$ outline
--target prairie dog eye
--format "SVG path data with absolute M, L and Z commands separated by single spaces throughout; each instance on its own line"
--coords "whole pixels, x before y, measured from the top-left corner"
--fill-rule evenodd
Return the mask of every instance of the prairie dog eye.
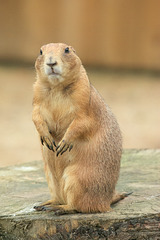
M 65 53 L 69 53 L 70 52 L 69 47 L 66 47 L 65 49 Z
M 43 53 L 43 52 L 40 48 L 40 55 L 44 54 Z

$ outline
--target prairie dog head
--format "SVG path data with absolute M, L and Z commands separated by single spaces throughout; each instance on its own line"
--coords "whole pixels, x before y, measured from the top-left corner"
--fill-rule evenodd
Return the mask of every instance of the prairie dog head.
M 72 78 L 78 76 L 80 69 L 81 65 L 81 61 L 77 55 L 76 56 L 75 51 L 72 47 L 62 43 L 51 43 L 41 47 L 40 52 L 40 54 L 36 60 L 35 65 L 35 66 L 37 73 L 41 80 L 47 81 L 54 85 L 60 82 L 62 82 L 70 78 Z

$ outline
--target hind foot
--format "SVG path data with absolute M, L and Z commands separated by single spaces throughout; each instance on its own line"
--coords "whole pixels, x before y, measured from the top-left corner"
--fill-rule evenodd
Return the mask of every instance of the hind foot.
M 34 209 L 37 211 L 41 211 L 54 212 L 56 216 L 57 215 L 72 214 L 78 212 L 70 206 L 68 205 L 58 205 L 54 202 L 51 199 L 50 201 L 46 201 L 48 202 L 42 204 L 38 206 L 34 206 Z
M 45 211 L 45 207 L 47 209 L 48 208 L 52 205 L 56 205 L 55 206 L 59 204 L 60 203 L 53 200 L 49 200 L 37 206 L 34 206 L 34 209 L 37 211 Z

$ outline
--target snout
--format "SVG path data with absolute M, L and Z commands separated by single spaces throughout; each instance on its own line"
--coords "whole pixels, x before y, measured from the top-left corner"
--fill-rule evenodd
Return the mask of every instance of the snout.
M 61 68 L 59 63 L 58 65 L 58 61 L 51 56 L 47 56 L 49 57 L 46 57 L 44 65 L 45 74 L 49 76 L 55 76 L 53 77 L 60 75 L 61 73 Z
M 46 65 L 52 68 L 56 65 L 57 65 L 57 61 L 53 61 L 55 62 L 46 63 Z

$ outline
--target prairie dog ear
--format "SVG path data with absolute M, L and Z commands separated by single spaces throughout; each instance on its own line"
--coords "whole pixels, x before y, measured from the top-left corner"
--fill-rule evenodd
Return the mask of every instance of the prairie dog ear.
M 70 47 L 74 53 L 76 53 L 75 49 L 71 46 Z

